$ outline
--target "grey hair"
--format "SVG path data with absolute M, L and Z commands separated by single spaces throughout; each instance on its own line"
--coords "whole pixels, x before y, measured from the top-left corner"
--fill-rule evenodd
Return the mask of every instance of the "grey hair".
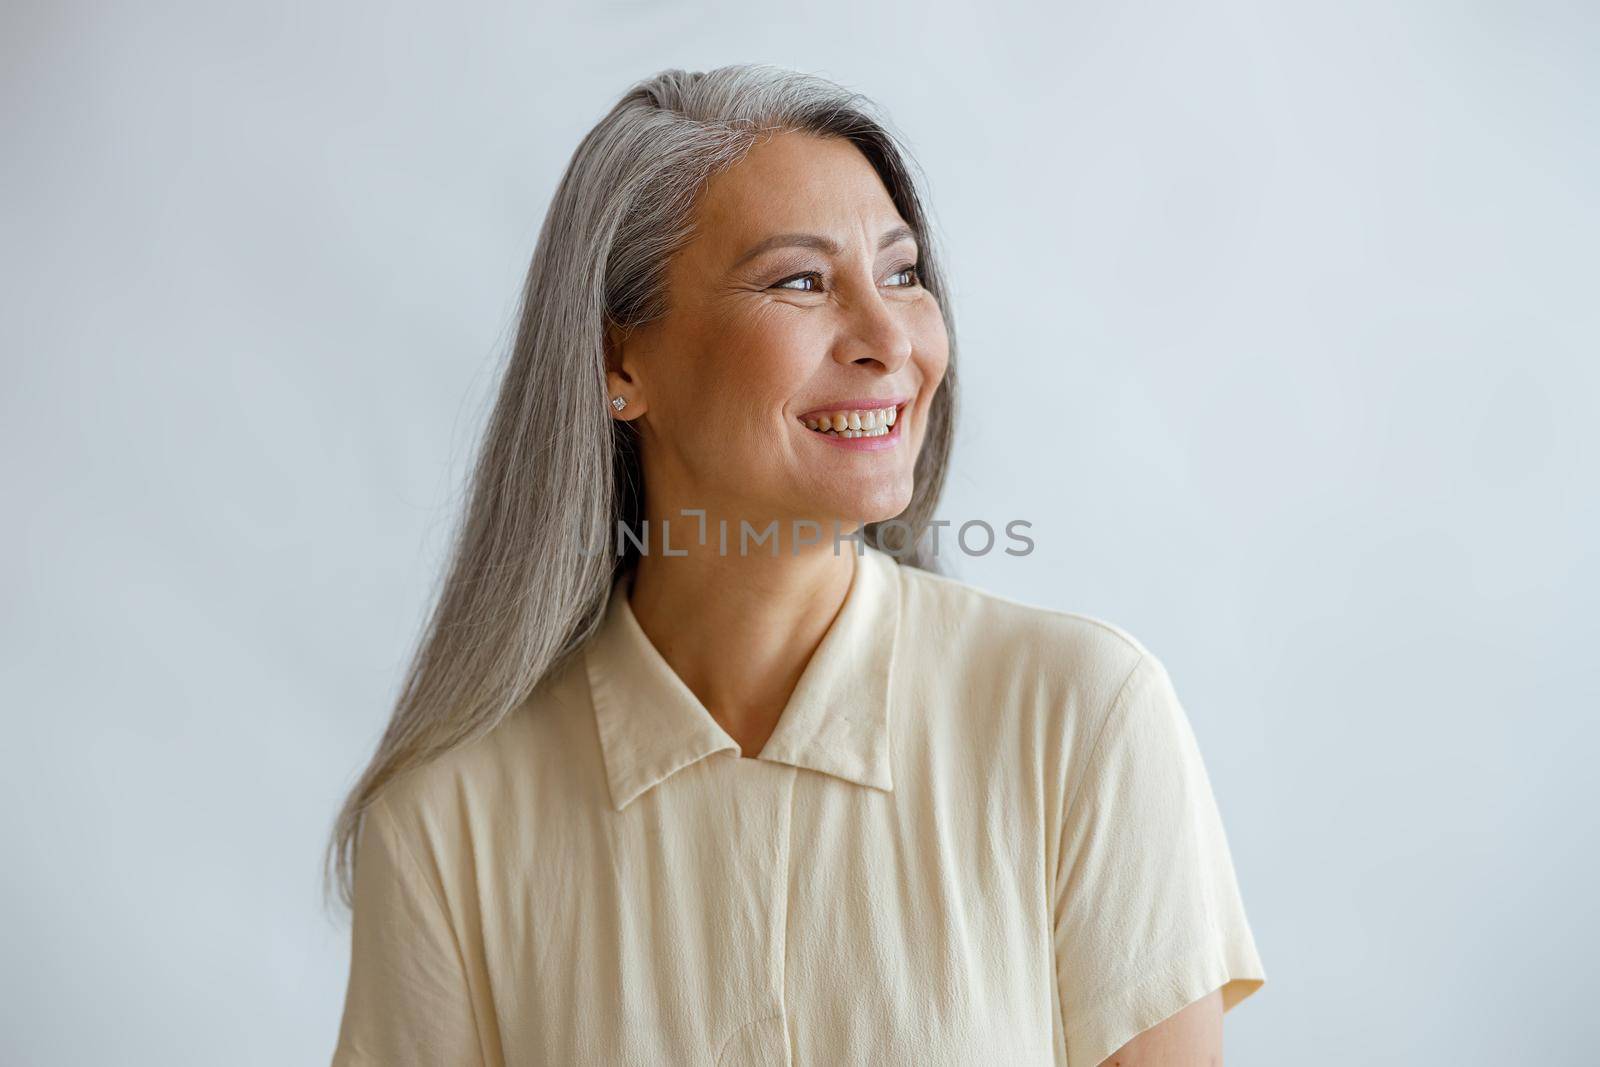
M 906 566 L 939 569 L 923 538 L 943 490 L 954 428 L 955 328 L 932 233 L 910 155 L 869 99 L 823 78 L 759 63 L 696 72 L 668 69 L 633 85 L 580 142 L 562 176 L 540 232 L 522 292 L 517 332 L 475 465 L 444 581 L 377 750 L 341 805 L 323 861 L 325 895 L 333 875 L 342 904 L 353 907 L 354 855 L 362 814 L 386 783 L 491 730 L 598 630 L 614 579 L 633 562 L 629 555 L 571 550 L 571 529 L 612 531 L 642 518 L 642 480 L 635 428 L 610 416 L 605 373 L 607 328 L 633 329 L 667 313 L 667 262 L 693 235 L 693 210 L 703 185 L 771 133 L 791 131 L 846 138 L 868 158 L 920 245 L 919 280 L 941 306 L 950 342 L 950 360 L 926 421 L 912 500 L 896 519 L 864 526 L 861 540 L 891 552 Z

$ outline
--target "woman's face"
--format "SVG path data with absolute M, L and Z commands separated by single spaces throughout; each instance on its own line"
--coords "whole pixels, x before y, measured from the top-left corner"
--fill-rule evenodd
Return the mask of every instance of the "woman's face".
M 617 418 L 634 419 L 641 435 L 648 515 L 686 529 L 679 508 L 705 508 L 709 519 L 727 518 L 731 546 L 742 517 L 758 530 L 777 519 L 786 551 L 790 521 L 803 518 L 820 521 L 827 543 L 834 519 L 845 525 L 893 518 L 909 503 L 929 406 L 948 364 L 948 339 L 938 303 L 919 283 L 917 243 L 869 161 L 847 140 L 784 132 L 764 142 L 707 184 L 697 207 L 695 238 L 668 264 L 668 314 L 629 335 L 612 337 L 610 393 L 630 400 Z M 842 415 L 848 428 L 852 412 L 872 430 L 829 435 L 820 431 L 819 415 Z M 885 434 L 885 408 L 897 409 Z M 683 546 L 688 537 L 674 531 L 673 542 Z

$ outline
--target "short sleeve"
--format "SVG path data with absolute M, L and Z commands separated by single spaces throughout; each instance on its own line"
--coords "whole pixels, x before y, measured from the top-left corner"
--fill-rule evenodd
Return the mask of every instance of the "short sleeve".
M 399 1067 L 446 1064 L 481 1065 L 483 1061 L 461 955 L 437 889 L 409 850 L 381 796 L 366 810 L 357 846 L 354 871 L 350 970 L 340 1031 L 332 1067 Z
M 1116 698 L 1068 790 L 1054 912 L 1055 960 L 1070 1067 L 1094 1067 L 1138 1034 L 1220 988 L 1225 1012 L 1261 987 L 1266 977 L 1247 921 L 1221 818 L 1192 728 L 1162 663 L 1145 651 Z

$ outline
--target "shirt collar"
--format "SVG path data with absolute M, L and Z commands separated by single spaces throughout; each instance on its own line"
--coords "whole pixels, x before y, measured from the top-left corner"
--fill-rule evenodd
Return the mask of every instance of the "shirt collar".
M 816 771 L 864 786 L 892 792 L 890 749 L 890 679 L 900 614 L 899 562 L 882 550 L 863 545 L 843 605 L 804 671 L 770 738 L 757 758 Z M 639 625 L 627 600 L 627 573 L 615 580 L 602 623 L 583 653 L 610 792 L 616 811 L 681 769 L 717 752 L 739 753 L 740 748 L 666 662 Z

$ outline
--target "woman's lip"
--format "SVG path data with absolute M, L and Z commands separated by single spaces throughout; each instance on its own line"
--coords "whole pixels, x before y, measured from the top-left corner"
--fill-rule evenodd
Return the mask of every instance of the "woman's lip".
M 799 414 L 797 418 L 802 419 L 819 416 L 825 413 L 854 410 L 875 410 L 890 407 L 900 408 L 910 400 L 909 395 L 886 398 L 853 398 L 835 401 Z

